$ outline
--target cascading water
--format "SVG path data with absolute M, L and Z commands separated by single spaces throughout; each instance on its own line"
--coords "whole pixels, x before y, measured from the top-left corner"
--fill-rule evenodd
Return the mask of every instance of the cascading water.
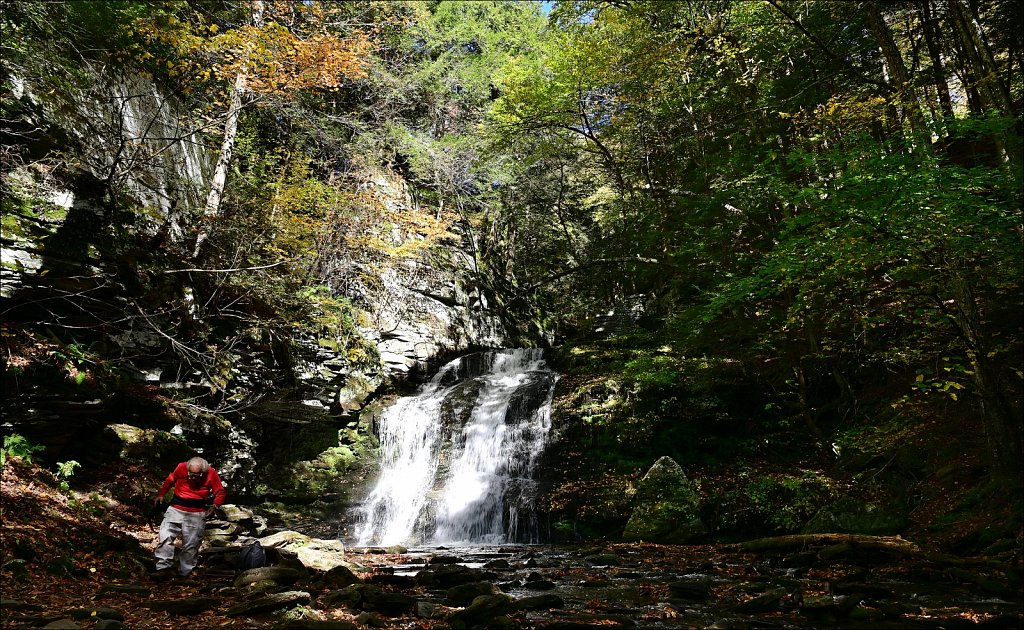
M 378 545 L 504 542 L 536 542 L 536 524 L 531 522 L 536 485 L 532 477 L 534 466 L 545 445 L 550 425 L 550 409 L 557 375 L 546 367 L 540 349 L 516 349 L 480 353 L 456 359 L 442 368 L 416 395 L 403 398 L 385 411 L 377 427 L 382 451 L 379 481 L 363 505 L 356 541 L 357 546 Z

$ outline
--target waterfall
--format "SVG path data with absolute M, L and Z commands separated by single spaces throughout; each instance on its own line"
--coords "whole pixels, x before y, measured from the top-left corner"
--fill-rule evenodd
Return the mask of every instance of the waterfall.
M 518 349 L 477 353 L 449 362 L 413 396 L 401 398 L 384 412 L 378 424 L 381 458 L 378 482 L 361 507 L 361 523 L 356 533 L 357 545 L 470 543 L 511 541 L 536 542 L 537 530 L 532 507 L 537 492 L 533 472 L 550 430 L 550 409 L 557 375 L 547 368 L 540 349 Z

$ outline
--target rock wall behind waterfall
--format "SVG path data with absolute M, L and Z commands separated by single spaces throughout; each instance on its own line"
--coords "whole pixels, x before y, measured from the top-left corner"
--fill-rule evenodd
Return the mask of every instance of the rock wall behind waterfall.
M 357 262 L 357 275 L 371 280 L 354 282 L 352 291 L 357 303 L 367 311 L 367 325 L 362 328 L 363 334 L 375 343 L 387 373 L 403 376 L 411 371 L 423 371 L 439 367 L 437 358 L 448 359 L 473 347 L 495 348 L 507 346 L 506 334 L 500 322 L 491 310 L 485 295 L 474 288 L 473 275 L 475 264 L 468 239 L 461 232 L 461 226 L 455 225 L 453 236 L 437 246 L 421 251 L 416 257 Z M 368 175 L 363 187 L 372 191 L 381 204 L 391 211 L 410 211 L 414 206 L 407 184 L 395 173 L 379 171 Z M 390 245 L 398 247 L 406 240 L 418 237 L 395 230 L 389 237 Z

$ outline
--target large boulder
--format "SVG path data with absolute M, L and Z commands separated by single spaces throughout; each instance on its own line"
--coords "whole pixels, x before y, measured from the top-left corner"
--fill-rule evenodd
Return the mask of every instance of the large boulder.
M 330 540 L 313 538 L 294 531 L 283 531 L 260 539 L 261 546 L 293 553 L 304 566 L 308 568 L 326 572 L 339 566 L 346 565 L 343 542 L 336 540 Z
M 699 515 L 700 504 L 698 495 L 681 468 L 672 458 L 665 456 L 655 462 L 640 482 L 636 496 L 636 505 L 623 534 L 623 540 L 627 542 L 648 542 L 678 544 L 689 542 L 705 533 L 706 529 Z

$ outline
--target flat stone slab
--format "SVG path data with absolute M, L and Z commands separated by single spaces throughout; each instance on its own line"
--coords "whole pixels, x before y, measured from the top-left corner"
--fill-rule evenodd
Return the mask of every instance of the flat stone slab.
M 308 577 L 306 573 L 292 568 L 275 566 L 250 569 L 243 572 L 234 580 L 234 586 L 239 587 L 265 581 L 271 581 L 280 584 L 288 585 L 293 584 L 299 580 Z
M 245 602 L 230 609 L 224 614 L 228 616 L 236 616 L 261 612 L 268 612 L 290 607 L 294 605 L 305 604 L 310 601 L 310 593 L 303 591 L 290 591 L 268 595 Z

